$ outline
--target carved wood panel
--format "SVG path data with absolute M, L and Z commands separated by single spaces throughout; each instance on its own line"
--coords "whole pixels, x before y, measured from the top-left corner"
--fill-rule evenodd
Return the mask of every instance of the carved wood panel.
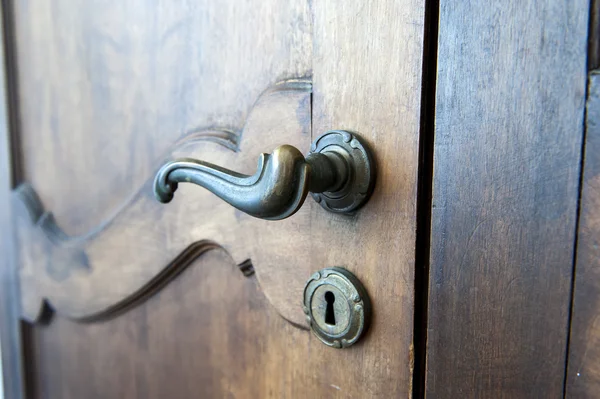
M 298 315 L 295 298 L 302 298 L 303 281 L 311 274 L 310 264 L 297 256 L 297 250 L 308 251 L 310 231 L 306 228 L 310 207 L 306 207 L 292 218 L 277 222 L 260 220 L 244 214 L 202 188 L 182 186 L 175 201 L 165 206 L 154 198 L 151 179 L 111 217 L 83 236 L 68 237 L 57 224 L 52 214 L 46 212 L 31 185 L 24 184 L 17 188 L 15 210 L 20 208 L 21 280 L 24 318 L 35 320 L 40 313 L 41 301 L 45 300 L 62 315 L 78 319 L 91 319 L 121 309 L 153 291 L 206 250 L 219 246 L 225 248 L 236 262 L 241 263 L 249 259 L 256 264 L 261 264 L 264 278 L 261 282 L 265 291 L 275 304 L 282 304 L 280 311 L 284 317 L 298 324 L 303 323 L 303 315 Z M 302 148 L 310 147 L 310 83 L 306 81 L 286 81 L 265 92 L 256 103 L 242 132 L 233 132 L 217 128 L 192 131 L 176 142 L 172 157 L 196 158 L 240 170 L 251 169 L 265 143 L 287 143 Z
M 40 321 L 44 302 L 57 312 L 62 326 L 65 318 L 91 322 L 87 331 L 102 330 L 108 316 L 116 316 L 167 285 L 175 276 L 185 277 L 183 270 L 209 249 L 222 248 L 225 255 L 215 265 L 227 258 L 246 274 L 256 273 L 260 293 L 291 324 L 269 323 L 282 348 L 301 340 L 292 362 L 306 362 L 322 345 L 308 335 L 301 304 L 304 283 L 316 269 L 342 265 L 358 276 L 370 294 L 375 309 L 373 323 L 363 343 L 343 355 L 331 351 L 325 359 L 306 363 L 315 367 L 306 377 L 327 369 L 333 376 L 346 375 L 359 382 L 373 377 L 361 392 L 373 395 L 408 395 L 411 391 L 416 201 L 423 42 L 423 1 L 410 0 L 357 4 L 335 1 L 316 5 L 301 1 L 225 2 L 77 2 L 59 0 L 50 4 L 39 0 L 14 4 L 18 107 L 20 128 L 16 145 L 21 151 L 19 183 L 13 194 L 19 258 L 22 316 L 29 321 Z M 288 143 L 307 153 L 313 140 L 331 128 L 358 131 L 374 151 L 379 178 L 368 205 L 352 216 L 329 213 L 309 198 L 299 212 L 282 222 L 258 220 L 239 212 L 200 187 L 182 185 L 172 203 L 163 206 L 152 195 L 152 180 L 160 164 L 175 157 L 193 157 L 245 173 L 253 173 L 259 154 Z M 53 341 L 57 358 L 68 351 L 66 342 L 39 325 L 28 338 L 30 347 L 46 342 L 36 354 L 42 371 Z M 238 314 L 229 309 L 240 301 L 208 305 L 240 316 L 235 322 L 245 326 L 258 316 Z M 286 378 L 302 368 L 296 363 L 279 374 Z M 227 287 L 227 282 L 211 282 L 201 287 Z M 75 328 L 62 333 L 67 336 L 86 335 Z M 205 329 L 195 317 L 190 328 Z M 228 367 L 226 362 L 213 362 L 212 368 Z M 336 389 L 335 377 L 325 388 Z M 242 278 L 216 273 L 222 279 Z M 246 334 L 243 346 L 253 345 Z M 267 332 L 246 327 L 257 335 Z M 271 356 L 265 367 L 273 369 Z M 211 335 L 218 347 L 221 338 Z M 103 373 L 92 366 L 89 373 Z M 220 326 L 237 331 L 238 326 Z

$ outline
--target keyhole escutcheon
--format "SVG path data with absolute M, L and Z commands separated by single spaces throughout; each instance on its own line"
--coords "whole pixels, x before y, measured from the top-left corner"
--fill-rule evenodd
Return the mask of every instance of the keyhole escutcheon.
M 325 300 L 327 303 L 326 311 L 325 316 L 325 322 L 326 324 L 335 326 L 336 325 L 334 305 L 335 300 L 335 296 L 332 291 L 327 291 L 324 295 Z

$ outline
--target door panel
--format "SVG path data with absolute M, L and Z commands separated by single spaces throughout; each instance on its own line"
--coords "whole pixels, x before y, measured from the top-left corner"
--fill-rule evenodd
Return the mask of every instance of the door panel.
M 207 250 L 220 246 L 227 249 L 233 259 L 241 263 L 248 259 L 263 266 L 262 287 L 283 316 L 297 324 L 304 324 L 304 314 L 293 299 L 302 297 L 303 284 L 307 274 L 311 275 L 310 263 L 303 262 L 295 256 L 294 250 L 303 249 L 308 245 L 307 212 L 302 210 L 295 217 L 275 223 L 251 217 L 242 213 L 205 190 L 183 185 L 177 194 L 185 201 L 174 201 L 166 207 L 153 196 L 154 181 L 149 181 L 109 219 L 87 234 L 75 237 L 66 235 L 50 212 L 46 211 L 31 185 L 23 183 L 14 192 L 18 236 L 21 244 L 21 277 L 23 317 L 31 322 L 38 318 L 44 300 L 61 315 L 75 319 L 94 319 L 125 308 L 154 291 L 188 265 L 191 260 Z M 173 158 L 196 158 L 219 165 L 227 165 L 241 168 L 256 162 L 255 156 L 263 144 L 282 139 L 299 148 L 309 146 L 310 130 L 310 84 L 300 80 L 285 81 L 262 94 L 254 106 L 242 132 L 236 133 L 221 129 L 198 129 L 187 134 L 178 140 L 173 151 Z
M 191 131 L 213 127 L 242 130 L 253 105 L 264 90 L 282 80 L 310 75 L 312 64 L 311 18 L 307 1 L 270 0 L 257 3 L 250 1 L 186 1 L 175 4 L 169 1 L 65 1 L 51 2 L 39 1 L 13 2 L 19 83 L 21 132 L 19 138 L 23 154 L 24 179 L 33 185 L 46 208 L 51 210 L 63 229 L 71 235 L 83 235 L 109 219 L 153 174 L 178 140 Z
M 18 181 L 15 197 L 23 317 L 37 324 L 26 330 L 28 375 L 32 393 L 44 397 L 160 397 L 177 391 L 177 396 L 290 397 L 405 397 L 411 395 L 418 148 L 420 124 L 424 17 L 424 2 L 408 0 L 358 4 L 290 2 L 88 2 L 15 2 L 13 12 L 18 76 L 19 146 L 22 156 Z M 299 213 L 281 222 L 257 220 L 238 212 L 203 189 L 182 185 L 174 202 L 163 206 L 153 199 L 152 181 L 157 168 L 167 159 L 188 155 L 246 173 L 255 171 L 257 155 L 285 142 L 307 153 L 311 141 L 332 128 L 358 131 L 375 153 L 378 172 L 376 188 L 368 204 L 353 216 L 329 214 L 309 197 Z M 372 324 L 363 341 L 343 352 L 323 346 L 307 329 L 301 304 L 304 283 L 315 270 L 340 265 L 355 273 L 368 290 L 374 309 Z M 236 266 L 250 258 L 256 276 L 246 279 Z M 50 320 L 40 309 L 43 300 L 57 312 Z
M 570 332 L 566 386 L 566 396 L 570 398 L 595 398 L 600 390 L 600 354 L 598 350 L 600 342 L 600 329 L 598 316 L 600 308 L 600 246 L 598 242 L 600 235 L 600 93 L 600 1 L 592 0 L 590 10 L 590 25 L 588 55 L 588 66 L 589 74 L 587 92 L 585 138 L 578 228 L 577 247 Z
M 600 299 L 600 183 L 600 74 L 596 71 L 591 73 L 588 85 L 588 95 L 586 119 L 586 138 L 582 192 L 577 250 L 576 279 L 574 287 L 574 297 L 569 352 L 567 380 L 567 396 L 573 398 L 592 398 L 597 396 L 600 389 L 600 319 L 599 315 Z
M 389 397 L 391 393 L 406 388 L 394 376 L 383 374 L 369 361 L 360 364 L 351 352 L 327 348 L 308 332 L 293 326 L 279 316 L 262 293 L 255 277 L 244 277 L 224 251 L 215 250 L 200 257 L 175 280 L 145 303 L 108 322 L 78 323 L 57 316 L 48 325 L 35 327 L 28 342 L 34 349 L 36 383 L 35 390 L 37 397 L 78 398 L 189 398 L 206 397 L 259 398 L 348 397 L 361 398 L 374 396 Z M 357 354 L 368 349 L 369 336 L 359 348 L 349 350 Z
M 427 350 L 427 397 L 475 397 L 480 398 L 561 397 L 563 392 L 581 152 L 585 92 L 588 1 L 514 1 L 497 3 L 440 1 L 440 7 L 435 132 Z
M 372 298 L 374 317 L 368 345 L 365 340 L 364 353 L 351 356 L 356 368 L 362 366 L 374 392 L 380 392 L 385 397 L 403 396 L 412 391 L 414 285 L 418 156 L 420 124 L 422 57 L 423 53 L 424 5 L 421 1 L 350 2 L 340 1 L 314 2 L 314 35 L 313 132 L 317 135 L 332 126 L 355 129 L 370 138 L 376 153 L 378 171 L 376 192 L 354 223 L 338 227 L 347 231 L 349 235 L 328 248 L 327 262 L 334 263 L 349 251 Z M 324 228 L 313 232 L 318 242 L 326 242 L 337 236 L 328 237 Z M 374 388 L 378 385 L 388 385 L 388 391 Z M 375 376 L 389 375 L 393 382 Z M 310 252 L 314 262 L 315 252 Z

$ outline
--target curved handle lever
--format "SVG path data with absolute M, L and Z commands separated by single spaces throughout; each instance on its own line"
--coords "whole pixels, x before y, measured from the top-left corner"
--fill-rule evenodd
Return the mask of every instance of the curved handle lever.
M 308 192 L 325 208 L 331 211 L 341 213 L 350 213 L 364 204 L 372 191 L 375 178 L 375 170 L 372 157 L 368 149 L 358 136 L 345 131 L 330 131 L 316 140 L 313 144 L 309 155 L 305 158 L 299 150 L 289 145 L 283 145 L 275 149 L 272 154 L 261 154 L 258 161 L 258 167 L 256 173 L 250 176 L 241 174 L 206 162 L 192 159 L 180 159 L 169 162 L 162 166 L 156 176 L 154 188 L 155 195 L 160 202 L 167 203 L 171 201 L 179 183 L 186 182 L 197 184 L 207 189 L 236 208 L 254 217 L 271 220 L 279 220 L 291 216 L 302 206 Z

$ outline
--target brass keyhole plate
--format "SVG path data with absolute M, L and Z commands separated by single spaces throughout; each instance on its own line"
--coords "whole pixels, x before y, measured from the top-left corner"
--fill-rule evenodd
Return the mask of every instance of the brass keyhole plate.
M 371 316 L 371 304 L 365 289 L 357 278 L 347 270 L 339 267 L 324 269 L 313 274 L 306 284 L 304 291 L 304 311 L 306 315 L 306 319 L 314 334 L 325 344 L 337 348 L 345 348 L 355 344 L 368 328 Z

